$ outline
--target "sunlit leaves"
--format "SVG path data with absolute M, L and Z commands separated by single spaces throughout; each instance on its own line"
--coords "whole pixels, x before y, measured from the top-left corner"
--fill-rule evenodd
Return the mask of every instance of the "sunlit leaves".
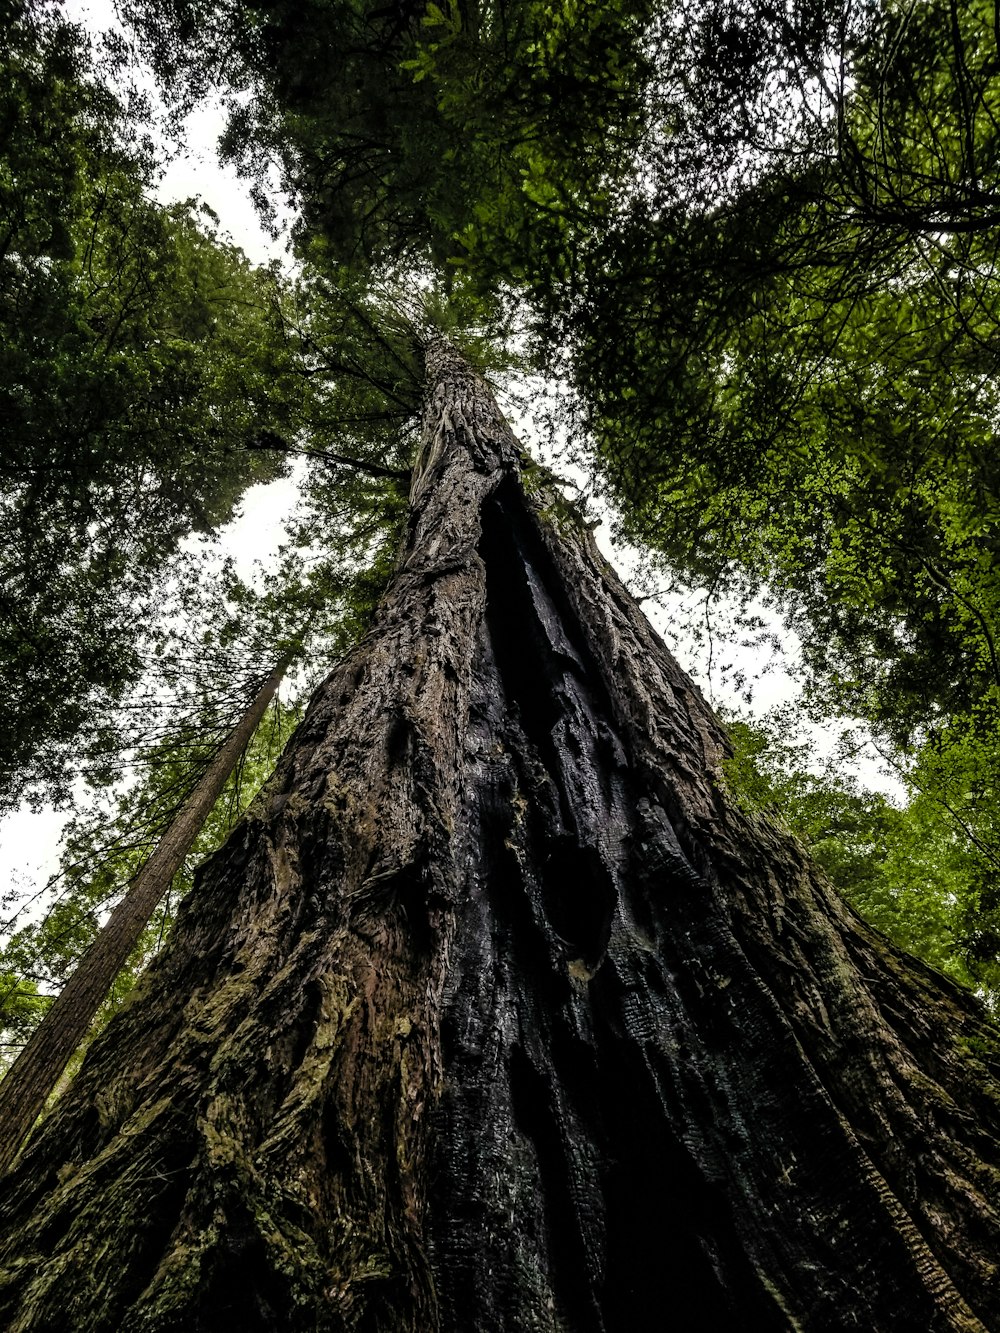
M 868 790 L 850 774 L 819 776 L 808 769 L 803 745 L 790 744 L 767 726 L 732 722 L 729 727 L 736 753 L 727 764 L 728 781 L 741 802 L 782 818 L 801 839 L 843 896 L 869 921 L 897 944 L 963 984 L 977 987 L 994 1008 L 998 1002 L 996 984 L 1000 977 L 987 952 L 974 948 L 975 930 L 981 940 L 987 928 L 980 901 L 979 878 L 981 867 L 976 848 L 940 796 L 912 789 L 908 803 L 900 807 L 878 792 Z

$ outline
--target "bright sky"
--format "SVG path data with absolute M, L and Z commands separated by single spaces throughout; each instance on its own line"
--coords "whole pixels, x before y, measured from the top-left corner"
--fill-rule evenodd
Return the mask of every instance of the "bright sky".
M 672 595 L 658 601 L 646 601 L 643 609 L 715 706 L 740 707 L 740 699 L 727 682 L 739 671 L 754 682 L 754 713 L 793 699 L 799 691 L 792 672 L 795 648 L 790 636 L 771 618 L 788 652 L 742 646 L 726 629 L 724 608 L 713 644 L 697 646 L 691 639 L 690 626 L 705 615 L 696 600 Z M 256 262 L 287 259 L 284 240 L 274 241 L 262 229 L 245 185 L 232 168 L 221 165 L 214 149 L 224 122 L 218 104 L 200 108 L 187 123 L 187 145 L 169 160 L 157 194 L 164 204 L 199 195 L 220 217 L 222 228 Z M 267 559 L 281 541 L 284 524 L 295 502 L 295 479 L 254 487 L 244 497 L 238 518 L 222 533 L 226 550 L 236 558 L 242 576 L 250 579 L 255 561 Z M 50 811 L 35 813 L 24 811 L 0 823 L 0 882 L 23 888 L 43 882 L 56 866 L 59 833 L 65 817 Z M 111 0 L 66 0 L 64 13 L 94 33 L 118 26 Z M 598 541 L 627 579 L 643 568 L 641 552 L 613 548 L 606 524 L 598 531 Z M 858 770 L 868 784 L 899 792 L 899 784 L 884 777 L 875 758 L 858 761 Z M 814 738 L 818 754 L 828 752 L 835 741 L 817 729 Z
M 224 229 L 254 262 L 265 263 L 271 259 L 286 259 L 284 240 L 275 242 L 262 227 L 245 185 L 232 167 L 219 163 L 215 146 L 224 127 L 224 116 L 217 101 L 200 106 L 187 120 L 184 148 L 175 151 L 167 162 L 157 196 L 165 204 L 199 196 L 219 215 Z M 63 9 L 68 20 L 83 25 L 93 36 L 109 30 L 124 31 L 118 22 L 112 0 L 64 0 Z M 157 100 L 156 86 L 151 76 L 145 80 L 145 89 Z

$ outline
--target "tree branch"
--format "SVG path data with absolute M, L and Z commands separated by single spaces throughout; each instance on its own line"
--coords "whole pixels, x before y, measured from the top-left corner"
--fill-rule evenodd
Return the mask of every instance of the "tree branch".
M 382 479 L 409 481 L 411 475 L 409 470 L 393 468 L 377 463 L 348 456 L 333 451 L 316 449 L 302 449 L 289 445 L 278 437 L 268 434 L 266 442 L 256 441 L 246 444 L 247 449 L 257 451 L 271 451 L 310 458 L 317 458 L 335 465 L 340 465 L 352 468 L 367 475 Z

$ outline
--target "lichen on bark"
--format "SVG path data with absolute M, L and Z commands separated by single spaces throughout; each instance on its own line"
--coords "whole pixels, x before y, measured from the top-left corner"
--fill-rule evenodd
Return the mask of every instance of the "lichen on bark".
M 442 338 L 426 347 L 428 393 L 405 547 L 374 626 L 320 688 L 263 797 L 201 875 L 163 952 L 0 1192 L 0 1318 L 11 1330 L 285 1330 L 420 1331 L 693 1329 L 982 1330 L 1000 1325 L 996 1062 L 976 1003 L 863 927 L 790 838 L 729 800 L 720 771 L 726 737 L 580 525 L 552 524 L 546 483 L 522 486 L 520 452 L 485 385 Z

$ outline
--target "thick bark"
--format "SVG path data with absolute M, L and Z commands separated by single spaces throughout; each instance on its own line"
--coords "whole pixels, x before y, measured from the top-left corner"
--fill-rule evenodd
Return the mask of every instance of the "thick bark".
M 261 720 L 284 675 L 288 662 L 282 662 L 267 678 L 177 814 L 125 894 L 82 958 L 0 1085 L 0 1174 L 8 1169 L 57 1084 L 69 1060 L 85 1038 L 98 1011 L 185 858 Z
M 406 547 L 375 627 L 321 687 L 266 792 L 188 897 L 170 942 L 131 1002 L 93 1047 L 74 1085 L 7 1181 L 0 1206 L 0 1318 L 10 1330 L 190 1331 L 575 1330 L 986 1330 L 1000 1326 L 997 1047 L 973 1000 L 890 948 L 839 901 L 793 840 L 732 802 L 719 769 L 725 741 L 709 711 L 564 505 L 527 470 L 486 389 L 439 340 L 426 349 L 430 390 Z

